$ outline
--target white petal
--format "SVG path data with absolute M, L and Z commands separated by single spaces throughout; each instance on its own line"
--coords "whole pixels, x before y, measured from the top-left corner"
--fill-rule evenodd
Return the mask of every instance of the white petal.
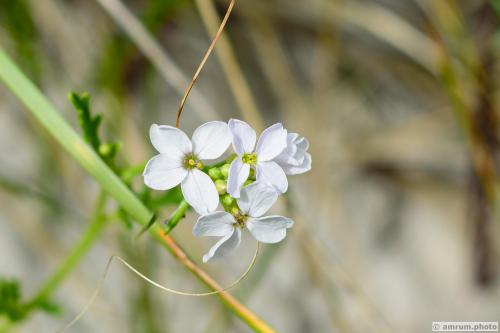
M 282 167 L 285 173 L 289 175 L 293 175 L 305 173 L 311 169 L 311 156 L 309 153 L 305 153 L 304 156 L 303 162 L 299 165 L 290 165 L 292 164 L 286 165 L 282 165 Z
M 287 141 L 290 143 L 296 143 L 294 142 L 300 138 L 298 134 L 297 133 L 289 132 L 287 134 Z
M 298 149 L 296 153 L 294 154 L 293 159 L 293 163 L 290 164 L 294 165 L 301 165 L 303 162 L 305 158 L 306 151 Z
M 240 120 L 234 119 L 230 119 L 228 124 L 232 137 L 232 141 L 233 147 L 235 151 L 238 155 L 242 155 L 245 153 L 249 153 L 253 152 L 255 146 L 256 138 L 256 133 L 247 123 Z
M 207 159 L 208 160 L 215 159 L 221 156 L 227 149 L 231 142 L 231 135 L 227 123 L 220 121 L 211 121 L 199 126 L 194 132 L 192 137 L 193 151 L 198 158 L 203 160 Z
M 287 146 L 287 131 L 283 129 L 282 123 L 277 123 L 265 129 L 261 134 L 257 144 L 256 151 L 259 161 L 268 161 L 279 155 Z
M 195 209 L 198 214 L 203 215 L 214 211 L 217 207 L 219 201 L 219 197 L 215 185 L 209 176 L 203 172 L 197 169 L 191 169 L 188 173 L 186 178 L 182 181 L 181 186 L 182 192 L 185 200 Z
M 302 162 L 297 161 L 297 156 L 301 154 L 303 155 L 303 153 L 300 153 L 295 145 L 291 145 L 293 146 L 288 147 L 281 153 L 276 157 L 272 160 L 276 162 L 280 165 L 280 166 L 288 164 L 294 165 L 298 165 Z M 303 161 L 303 156 L 302 159 Z
M 306 151 L 308 150 L 310 145 L 308 140 L 306 138 L 302 137 L 301 137 L 295 141 L 295 143 L 300 150 Z
M 257 164 L 256 177 L 257 181 L 261 181 L 268 184 L 272 185 L 278 192 L 283 193 L 287 192 L 288 184 L 286 175 L 283 170 L 277 163 L 272 161 L 266 162 L 260 162 Z
M 181 159 L 188 153 L 192 152 L 192 146 L 191 142 L 184 132 L 174 127 L 166 125 L 159 125 L 153 124 L 150 128 L 150 139 L 152 143 L 156 150 L 163 154 L 167 154 L 172 157 L 176 159 Z
M 297 151 L 297 144 L 296 146 L 295 141 L 298 137 L 298 134 L 294 133 L 288 133 L 287 136 L 287 146 L 280 155 L 281 155 L 285 152 L 288 152 L 290 155 L 294 155 Z
M 230 213 L 218 211 L 206 215 L 200 216 L 194 226 L 192 231 L 193 235 L 198 237 L 203 236 L 224 236 L 232 232 L 233 226 L 235 222 L 234 218 Z
M 144 178 L 144 183 L 149 187 L 158 190 L 168 190 L 178 185 L 187 175 L 187 170 L 183 168 L 180 161 L 173 159 L 170 155 L 164 154 L 159 154 L 149 160 L 146 166 L 143 174 Z
M 252 235 L 259 241 L 265 243 L 276 243 L 282 241 L 286 236 L 286 229 L 293 227 L 293 221 L 288 218 L 280 216 L 269 216 L 267 217 L 258 218 L 256 219 L 252 218 L 247 221 L 246 226 Z
M 264 183 L 260 182 L 255 182 L 241 189 L 241 196 L 237 201 L 240 208 L 243 212 L 253 217 L 259 217 L 266 213 L 276 201 L 278 197 L 278 194 L 274 188 Z
M 205 263 L 213 258 L 220 258 L 228 254 L 240 244 L 241 238 L 241 230 L 238 228 L 233 228 L 233 231 L 228 234 L 222 238 L 210 249 L 208 253 L 203 256 L 203 262 Z
M 250 165 L 242 162 L 241 157 L 236 157 L 232 162 L 229 171 L 228 179 L 227 184 L 227 190 L 230 195 L 235 198 L 240 198 L 240 191 L 241 187 L 245 182 L 248 178 L 250 170 Z

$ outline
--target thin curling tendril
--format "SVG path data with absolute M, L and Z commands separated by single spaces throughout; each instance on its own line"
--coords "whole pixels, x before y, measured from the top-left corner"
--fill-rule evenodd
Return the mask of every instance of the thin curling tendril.
M 121 257 L 117 255 L 112 255 L 109 259 L 101 276 L 98 283 L 91 296 L 81 311 L 67 324 L 62 328 L 55 332 L 57 333 L 61 333 L 66 331 L 79 321 L 94 303 L 101 290 L 114 260 L 121 262 L 126 267 L 142 279 L 148 283 L 166 292 L 182 296 L 197 297 L 203 297 L 218 294 L 228 290 L 238 285 L 249 273 L 254 266 L 259 253 L 260 243 L 257 241 L 254 255 L 249 265 L 243 274 L 236 280 L 226 287 L 208 292 L 196 293 L 187 292 L 169 288 L 153 280 L 142 273 Z
M 236 0 L 231 0 L 225 15 L 220 25 L 218 30 L 211 43 L 204 56 L 197 69 L 184 94 L 177 112 L 176 121 L 176 127 L 179 128 L 180 124 L 180 118 L 183 110 L 184 104 L 185 104 L 189 94 L 192 89 L 208 58 L 212 52 L 223 31 L 235 4 Z

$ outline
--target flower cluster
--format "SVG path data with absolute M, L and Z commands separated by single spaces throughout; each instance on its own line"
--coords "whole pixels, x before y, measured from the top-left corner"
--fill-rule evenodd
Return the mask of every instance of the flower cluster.
M 228 123 L 217 121 L 208 122 L 198 127 L 194 132 L 191 139 L 180 129 L 170 126 L 153 124 L 150 129 L 150 140 L 159 154 L 150 159 L 144 170 L 144 182 L 148 187 L 158 190 L 168 190 L 180 184 L 184 198 L 200 216 L 193 229 L 194 236 L 216 236 L 221 238 L 203 258 L 204 263 L 210 259 L 224 256 L 239 245 L 241 238 L 241 230 L 247 228 L 254 238 L 263 243 L 277 243 L 285 238 L 287 229 L 294 225 L 292 220 L 282 216 L 263 216 L 276 201 L 279 195 L 285 193 L 288 188 L 287 175 L 302 174 L 311 169 L 311 155 L 307 152 L 309 145 L 307 140 L 295 133 L 288 133 L 281 123 L 274 124 L 263 131 L 258 140 L 255 130 L 241 120 L 231 119 Z M 227 150 L 232 143 L 234 153 L 225 162 L 209 166 L 210 161 L 218 160 Z M 220 202 L 225 211 L 216 211 Z

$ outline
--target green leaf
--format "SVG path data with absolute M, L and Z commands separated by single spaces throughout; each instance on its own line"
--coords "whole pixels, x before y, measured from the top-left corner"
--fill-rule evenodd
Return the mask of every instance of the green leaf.
M 95 151 L 98 151 L 100 146 L 100 141 L 98 135 L 98 128 L 101 122 L 102 116 L 100 115 L 92 116 L 90 112 L 90 105 L 89 107 L 90 95 L 87 93 L 83 93 L 80 95 L 74 92 L 68 94 L 68 98 L 76 109 L 78 117 L 83 133 L 82 133 L 85 140 L 88 143 L 93 147 Z
M 141 229 L 138 233 L 135 238 L 137 239 L 138 238 L 145 232 L 149 230 L 154 224 L 156 222 L 157 218 L 156 214 L 154 214 L 151 218 L 151 220 L 144 226 Z
M 186 212 L 190 206 L 187 202 L 183 200 L 179 205 L 178 207 L 171 216 L 166 222 L 166 225 L 164 230 L 165 234 L 167 234 L 171 232 L 176 226 L 180 221 L 182 219 L 185 217 Z

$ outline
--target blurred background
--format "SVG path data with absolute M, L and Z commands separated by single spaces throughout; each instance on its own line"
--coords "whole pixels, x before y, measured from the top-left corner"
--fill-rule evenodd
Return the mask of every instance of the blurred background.
M 253 271 L 232 293 L 280 332 L 430 332 L 432 321 L 498 321 L 500 317 L 499 256 L 500 86 L 500 1 L 407 0 L 335 1 L 239 0 L 224 32 L 186 104 L 181 127 L 188 133 L 206 120 L 241 118 L 260 128 L 279 121 L 310 140 L 313 167 L 310 173 L 291 177 L 289 195 L 274 210 L 296 221 L 284 243 L 265 245 Z M 78 129 L 78 119 L 67 97 L 69 91 L 90 92 L 92 110 L 103 114 L 102 137 L 123 143 L 116 162 L 125 167 L 142 163 L 154 155 L 147 133 L 152 123 L 173 125 L 182 94 L 205 52 L 229 1 L 197 0 L 0 0 L 0 45 L 53 102 L 66 120 Z M 31 297 L 65 257 L 88 224 L 99 190 L 95 182 L 65 153 L 4 86 L 0 87 L 0 277 L 18 280 L 25 298 Z M 227 311 L 215 297 L 193 298 L 165 294 L 145 283 L 118 264 L 112 270 L 96 303 L 71 332 L 250 332 L 249 328 Z M 62 310 L 57 316 L 38 311 L 12 329 L 19 332 L 53 332 L 75 315 L 88 300 L 110 255 L 118 252 L 144 272 L 171 287 L 203 292 L 204 287 L 147 235 L 134 242 L 136 231 L 112 214 L 117 210 L 109 201 L 110 223 L 76 270 L 61 285 L 52 297 Z M 254 244 L 249 236 L 231 258 L 201 266 L 225 286 L 239 276 L 251 260 Z M 214 241 L 192 237 L 191 229 L 197 215 L 189 213 L 172 234 L 198 262 Z M 164 220 L 176 207 L 166 204 L 159 212 Z M 133 183 L 135 191 L 143 190 L 140 175 Z

